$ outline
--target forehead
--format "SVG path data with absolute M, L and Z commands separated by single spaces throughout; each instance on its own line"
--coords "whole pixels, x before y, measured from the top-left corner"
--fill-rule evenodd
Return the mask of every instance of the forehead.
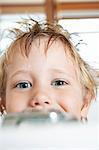
M 64 45 L 61 41 L 62 40 L 58 40 L 58 39 L 49 44 L 49 45 L 46 52 L 46 45 L 48 41 L 48 39 L 46 38 L 42 38 L 40 39 L 36 39 L 33 41 L 29 50 L 28 56 L 22 55 L 22 53 L 20 53 L 20 45 L 16 45 L 14 48 L 15 53 L 13 53 L 12 61 L 9 62 L 12 62 L 8 65 L 7 70 L 7 75 L 9 76 L 15 72 L 19 70 L 23 70 L 34 73 L 35 74 L 39 72 L 44 72 L 44 74 L 49 74 L 50 76 L 51 70 L 54 71 L 55 74 L 60 72 L 61 73 L 65 75 L 70 77 L 71 78 L 76 81 L 79 80 L 79 76 L 77 74 L 77 67 L 72 58 L 69 52 L 69 47 Z M 24 50 L 24 49 L 25 48 L 21 49 Z
M 49 58 L 53 58 L 54 56 L 54 59 L 60 61 L 60 64 L 65 64 L 65 61 L 69 61 L 67 62 L 70 63 L 74 68 L 75 64 L 75 63 L 71 55 L 71 50 L 67 43 L 62 42 L 59 38 L 55 39 L 53 39 L 49 40 L 49 37 L 39 37 L 41 38 L 37 38 L 32 41 L 30 45 L 28 45 L 28 42 L 26 46 L 25 44 L 25 39 L 21 40 L 18 40 L 11 48 L 11 50 L 9 54 L 9 58 L 13 59 L 12 60 L 11 63 L 15 58 L 17 54 L 17 57 L 24 56 L 24 58 L 31 56 L 31 52 L 32 54 L 33 59 L 37 58 L 37 55 L 39 55 L 39 54 L 44 57 L 48 56 L 46 57 Z M 40 57 L 38 58 L 39 60 L 40 58 Z M 52 62 L 55 63 L 55 62 L 56 61 Z
M 59 52 L 64 54 L 66 58 L 67 56 L 71 58 L 69 59 L 72 59 L 71 53 L 71 49 L 69 45 L 71 43 L 67 43 L 67 41 L 63 42 L 65 41 L 63 41 L 59 38 L 52 38 L 48 37 L 44 36 L 46 37 L 40 37 L 33 40 L 31 44 L 31 49 L 30 47 L 29 53 L 32 49 L 33 50 L 37 49 L 37 51 L 45 55 L 48 55 L 50 52 L 53 56 L 55 52 L 56 53 L 60 53 Z
M 49 50 L 49 49 L 53 49 L 53 47 L 55 47 L 59 49 L 59 48 L 64 50 L 64 52 L 68 54 L 70 56 L 71 56 L 71 52 L 70 43 L 66 41 L 65 42 L 63 41 L 58 37 L 54 37 L 50 38 L 50 36 L 39 36 L 33 39 L 28 39 L 27 37 L 23 37 L 15 41 L 11 46 L 7 52 L 8 57 L 9 59 L 15 55 L 17 53 L 22 54 L 24 56 L 28 56 L 29 52 L 30 54 L 31 48 L 31 47 L 35 48 L 34 47 L 38 48 L 38 50 L 42 49 L 41 51 L 46 54 Z
M 39 49 L 37 50 L 41 53 L 48 54 L 50 50 L 51 51 L 52 51 L 53 54 L 55 50 L 56 51 L 58 51 L 56 52 L 62 51 L 63 53 L 67 51 L 68 51 L 68 46 L 65 44 L 59 39 L 50 39 L 47 37 L 41 37 L 43 38 L 38 38 L 33 41 L 31 45 L 32 45 L 32 50 L 34 48 L 35 49 Z
M 65 64 L 66 66 L 67 64 L 68 70 L 69 68 L 70 67 L 72 68 L 76 67 L 74 65 L 73 59 L 70 54 L 70 48 L 60 40 L 58 39 L 55 40 L 51 39 L 48 45 L 49 38 L 41 37 L 43 38 L 38 38 L 34 39 L 29 48 L 29 52 L 27 57 L 25 57 L 25 54 L 24 57 L 22 57 L 23 62 L 25 58 L 27 59 L 28 57 L 28 61 L 32 60 L 30 61 L 35 62 L 39 62 L 37 63 L 41 62 L 41 65 L 43 61 L 44 62 L 48 64 L 48 63 L 53 66 L 53 65 L 57 67 L 59 66 L 63 68 L 65 68 Z M 20 50 L 21 52 L 20 48 L 20 44 L 19 47 L 17 43 L 16 48 L 13 49 L 15 50 L 14 57 L 13 56 L 14 60 L 16 56 L 16 58 L 21 58 L 22 54 L 21 56 L 20 53 L 21 55 Z M 24 47 L 21 47 L 22 51 L 25 51 Z M 70 66 L 68 67 L 69 64 Z M 16 55 L 17 53 L 17 57 Z

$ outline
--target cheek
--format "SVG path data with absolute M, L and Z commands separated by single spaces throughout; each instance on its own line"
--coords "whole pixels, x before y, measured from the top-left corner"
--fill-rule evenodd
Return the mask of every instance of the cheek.
M 70 92 L 66 93 L 68 92 L 66 92 L 62 93 L 62 94 L 57 96 L 57 101 L 60 106 L 65 112 L 69 112 L 75 116 L 79 116 L 80 114 L 80 113 L 82 106 L 83 102 L 82 104 L 83 100 L 82 96 L 79 92 L 79 94 L 77 94 Z
M 26 96 L 22 95 L 23 96 L 16 94 L 6 94 L 6 110 L 8 113 L 11 112 L 22 112 L 27 106 L 27 100 Z

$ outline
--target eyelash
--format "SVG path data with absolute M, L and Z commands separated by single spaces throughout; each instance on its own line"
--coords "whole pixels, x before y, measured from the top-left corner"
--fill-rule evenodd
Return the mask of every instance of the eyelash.
M 21 82 L 15 85 L 15 88 L 26 89 L 27 88 L 31 88 L 32 86 L 32 84 L 31 83 L 27 81 L 22 81 L 24 82 Z
M 53 81 L 52 80 L 51 85 L 57 87 L 61 87 L 67 85 L 69 85 L 69 82 L 65 81 L 62 79 L 57 79 Z M 24 82 L 21 82 L 17 84 L 14 86 L 15 88 L 24 89 L 31 88 L 32 86 L 31 82 L 26 81 L 22 81 Z
M 59 87 L 62 86 L 69 85 L 69 83 L 68 82 L 63 80 L 64 79 L 56 79 L 58 80 L 54 80 L 51 84 L 53 86 Z

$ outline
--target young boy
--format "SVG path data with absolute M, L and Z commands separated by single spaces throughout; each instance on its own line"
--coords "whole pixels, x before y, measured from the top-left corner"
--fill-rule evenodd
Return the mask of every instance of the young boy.
M 2 114 L 5 110 L 8 113 L 21 112 L 31 110 L 29 111 L 38 110 L 45 110 L 56 109 L 61 111 L 70 113 L 78 119 L 84 119 L 86 120 L 89 107 L 90 107 L 91 101 L 95 98 L 96 94 L 96 87 L 95 82 L 88 65 L 83 61 L 77 52 L 76 48 L 73 45 L 70 40 L 69 32 L 63 30 L 59 25 L 46 23 L 41 24 L 31 19 L 26 22 L 23 22 L 23 30 L 15 30 L 16 36 L 16 40 L 14 40 L 10 46 L 0 59 L 0 96 L 1 100 L 0 102 L 1 106 L 1 110 Z

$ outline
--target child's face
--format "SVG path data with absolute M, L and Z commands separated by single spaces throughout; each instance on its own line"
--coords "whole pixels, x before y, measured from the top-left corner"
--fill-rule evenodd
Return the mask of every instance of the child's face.
M 62 43 L 58 40 L 54 42 L 53 43 L 48 49 L 46 56 L 44 50 L 45 48 L 46 38 L 44 38 L 40 40 L 40 44 L 39 46 L 39 41 L 37 38 L 33 43 L 28 57 L 25 57 L 20 54 L 17 50 L 14 55 L 13 61 L 12 63 L 8 65 L 7 74 L 6 96 L 6 110 L 8 113 L 11 112 L 21 112 L 30 109 L 30 110 L 35 109 L 40 110 L 40 109 L 44 110 L 53 108 L 58 109 L 62 111 L 69 112 L 71 113 L 78 118 L 82 117 L 81 116 L 82 108 L 83 107 L 84 95 L 83 88 L 80 83 L 76 73 L 75 68 L 76 67 L 73 63 L 71 58 L 68 53 L 68 46 L 67 48 L 67 52 L 65 53 L 64 47 Z

